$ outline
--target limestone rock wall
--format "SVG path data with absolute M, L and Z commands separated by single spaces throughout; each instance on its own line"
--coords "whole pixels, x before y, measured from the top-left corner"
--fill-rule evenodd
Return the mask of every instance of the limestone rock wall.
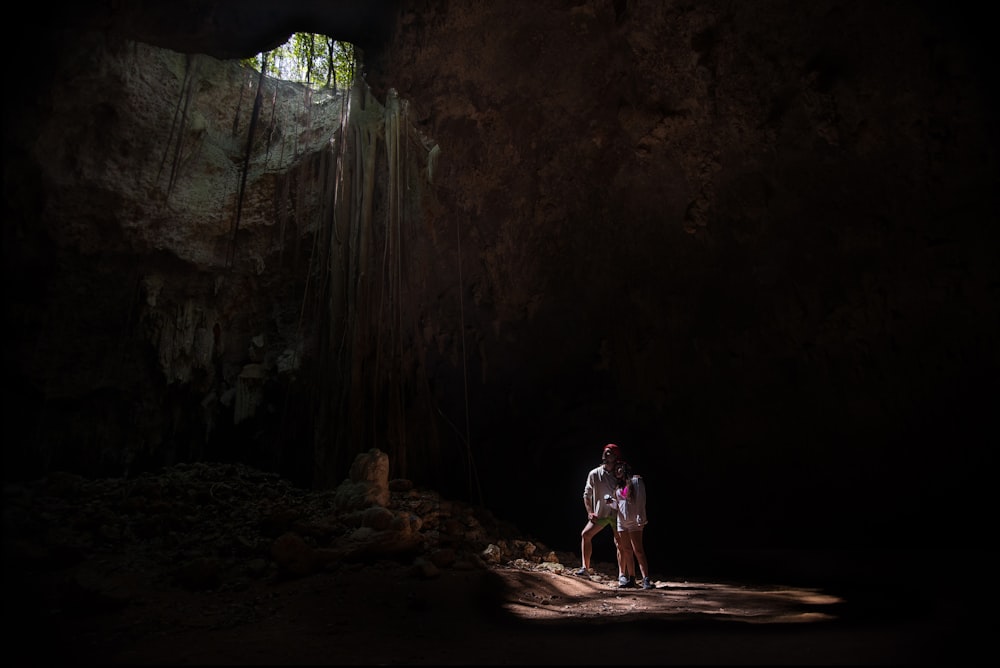
M 90 471 L 128 471 L 137 457 L 152 462 L 203 455 L 215 426 L 240 422 L 237 394 L 253 379 L 293 372 L 301 360 L 303 287 L 310 273 L 310 245 L 328 207 L 335 141 L 346 113 L 345 92 L 315 91 L 266 77 L 251 137 L 259 74 L 236 63 L 197 54 L 186 54 L 91 33 L 57 62 L 44 117 L 31 119 L 38 131 L 22 133 L 26 165 L 38 165 L 38 205 L 16 211 L 19 240 L 45 240 L 37 258 L 12 254 L 11 270 L 19 265 L 39 272 L 40 298 L 16 295 L 8 303 L 25 328 L 17 365 L 41 401 L 64 401 L 30 442 L 53 450 L 45 454 L 19 453 L 24 460 L 72 461 Z M 124 422 L 131 437 L 82 426 L 87 421 Z M 79 422 L 62 425 L 61 410 L 80 414 Z M 105 401 L 93 404 L 95 394 L 104 394 Z

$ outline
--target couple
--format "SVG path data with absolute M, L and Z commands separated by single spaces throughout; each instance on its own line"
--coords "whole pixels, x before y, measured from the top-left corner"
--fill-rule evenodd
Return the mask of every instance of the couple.
M 603 449 L 601 466 L 594 468 L 588 475 L 583 495 L 588 521 L 581 533 L 582 567 L 577 571 L 576 575 L 589 575 L 593 537 L 606 526 L 611 526 L 614 535 L 619 568 L 619 588 L 633 588 L 637 586 L 635 578 L 635 561 L 638 561 L 642 576 L 642 589 L 655 589 L 650 579 L 647 560 L 643 545 L 643 529 L 647 522 L 645 488 L 641 476 L 631 474 L 629 465 L 621 457 L 617 444 L 607 444 Z

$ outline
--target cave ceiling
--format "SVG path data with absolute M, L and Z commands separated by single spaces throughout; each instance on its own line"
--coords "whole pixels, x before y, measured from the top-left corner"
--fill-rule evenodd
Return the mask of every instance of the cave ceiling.
M 183 3 L 152 2 L 73 3 L 55 13 L 28 8 L 27 20 L 33 18 L 40 26 L 71 30 L 90 29 L 107 30 L 127 38 L 184 53 L 200 53 L 220 59 L 248 58 L 282 45 L 294 31 L 322 34 L 366 48 L 376 45 L 388 35 L 399 0 L 291 0 L 280 2 L 265 0 L 187 0 Z

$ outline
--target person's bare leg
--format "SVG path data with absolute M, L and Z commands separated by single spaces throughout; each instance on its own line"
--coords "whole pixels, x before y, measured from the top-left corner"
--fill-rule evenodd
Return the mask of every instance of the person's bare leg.
M 590 569 L 590 565 L 592 552 L 592 540 L 594 535 L 599 532 L 602 527 L 596 525 L 592 522 L 588 521 L 581 533 L 581 552 L 582 562 L 581 564 L 583 568 Z
M 624 572 L 623 545 L 621 541 L 621 534 L 613 529 L 616 554 L 616 558 L 619 568 L 619 578 Z
M 634 564 L 632 548 L 628 536 L 628 532 L 616 532 L 615 536 L 619 567 L 619 578 L 623 575 L 627 576 L 634 576 Z
M 611 530 L 615 536 L 615 558 L 618 562 L 618 578 L 623 573 L 622 568 L 623 561 L 622 560 L 622 546 L 621 535 L 612 526 Z
M 628 542 L 632 545 L 632 550 L 639 565 L 640 570 L 643 577 L 649 577 L 647 556 L 644 550 L 643 537 L 643 530 L 634 531 L 628 532 Z

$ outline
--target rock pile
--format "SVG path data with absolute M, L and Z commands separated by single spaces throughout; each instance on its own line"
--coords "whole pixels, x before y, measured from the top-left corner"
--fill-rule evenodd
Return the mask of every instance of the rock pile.
M 125 602 L 142 586 L 166 586 L 201 591 L 243 588 L 254 579 L 302 577 L 352 564 L 390 560 L 409 566 L 414 577 L 433 578 L 443 569 L 480 569 L 498 565 L 563 571 L 559 556 L 540 542 L 521 538 L 516 527 L 480 507 L 446 499 L 405 479 L 389 480 L 386 454 L 373 450 L 359 455 L 343 483 L 333 490 L 308 490 L 295 487 L 281 477 L 240 464 L 202 462 L 178 465 L 133 478 L 89 479 L 58 471 L 34 482 L 6 484 L 4 508 L 4 558 L 7 579 L 29 588 L 33 579 L 59 575 L 61 593 L 83 594 L 88 601 Z

